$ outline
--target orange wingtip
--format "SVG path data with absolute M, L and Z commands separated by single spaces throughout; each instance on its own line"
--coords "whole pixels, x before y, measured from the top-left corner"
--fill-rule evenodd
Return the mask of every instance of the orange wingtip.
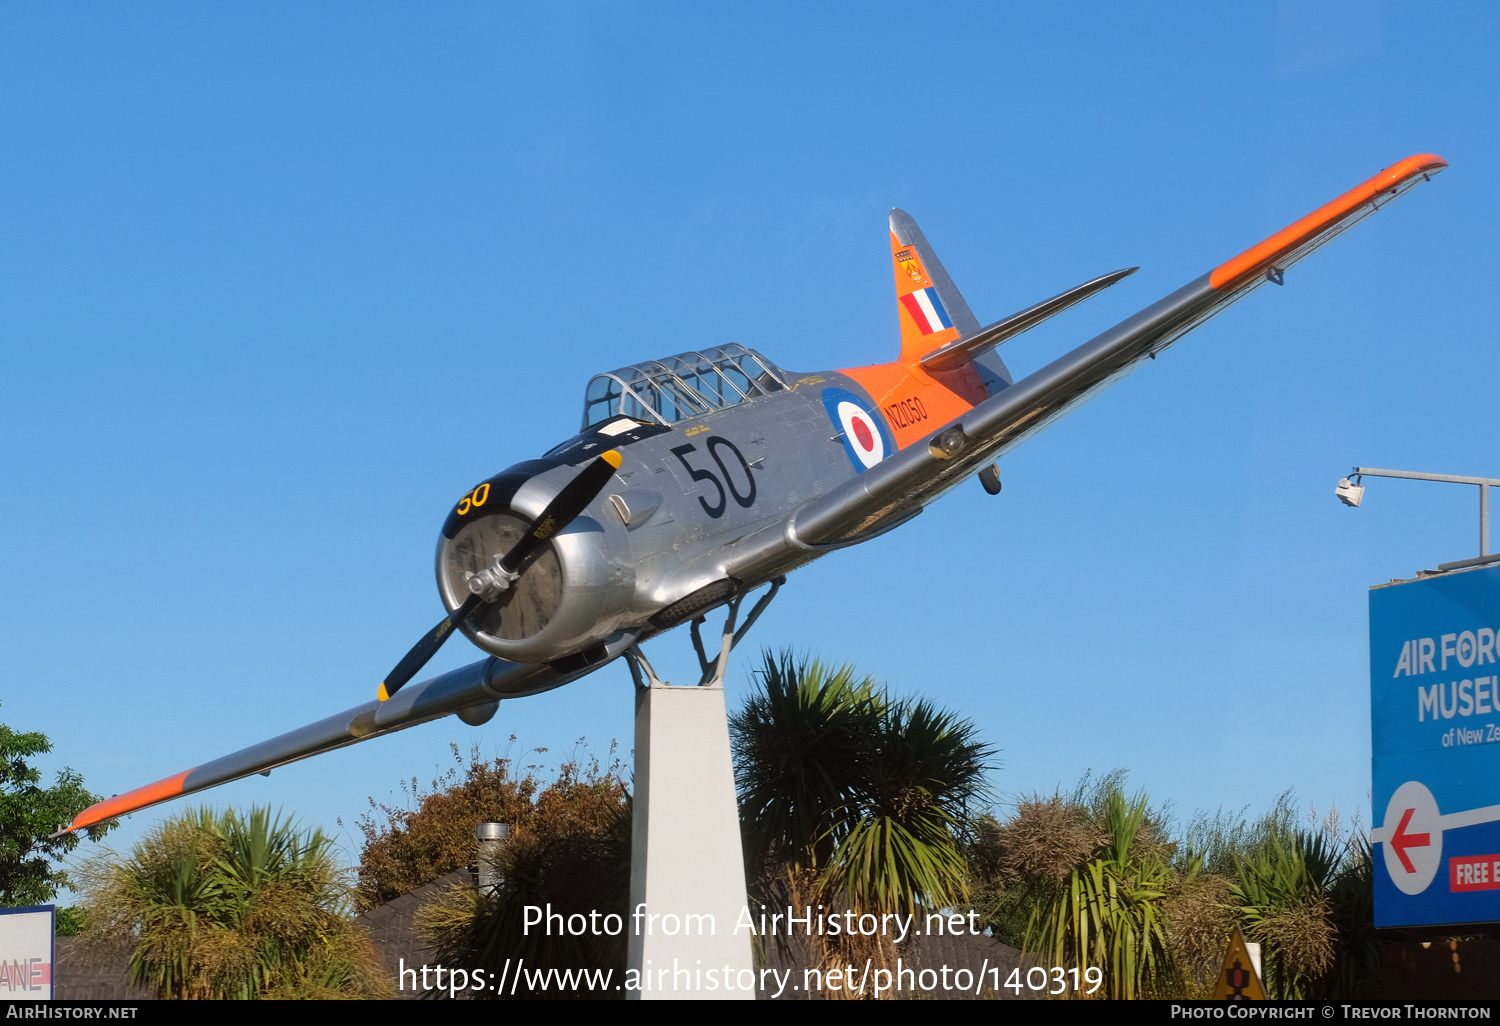
M 1209 276 L 1212 288 L 1220 289 L 1250 273 L 1274 267 L 1277 258 L 1301 247 L 1360 212 L 1368 203 L 1379 198 L 1382 193 L 1398 194 L 1407 186 L 1448 166 L 1447 160 L 1431 154 L 1420 154 L 1406 158 L 1258 244 L 1215 268 Z
M 105 820 L 130 813 L 183 794 L 185 780 L 192 771 L 191 769 L 173 776 L 97 803 L 80 813 L 67 828 L 69 832 L 85 828 Z

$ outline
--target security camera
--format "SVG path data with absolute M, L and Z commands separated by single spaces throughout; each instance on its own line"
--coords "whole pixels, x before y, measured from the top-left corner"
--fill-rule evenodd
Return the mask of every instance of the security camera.
M 1336 489 L 1336 496 L 1346 505 L 1352 507 L 1359 507 L 1365 489 L 1362 485 L 1356 484 L 1346 477 L 1340 480 Z

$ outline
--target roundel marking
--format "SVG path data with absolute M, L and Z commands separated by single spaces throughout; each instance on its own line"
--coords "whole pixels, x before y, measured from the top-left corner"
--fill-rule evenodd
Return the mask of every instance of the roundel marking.
M 837 412 L 842 428 L 853 443 L 850 447 L 857 460 L 866 468 L 872 467 L 884 459 L 886 453 L 883 439 L 868 413 L 853 402 L 842 401 L 837 404 Z
M 874 467 L 896 451 L 896 446 L 884 421 L 868 398 L 842 388 L 830 387 L 822 390 L 820 397 L 830 422 L 838 432 L 831 440 L 841 443 L 855 471 L 861 472 Z
M 873 450 L 874 442 L 868 427 L 864 421 L 859 418 L 854 418 L 853 425 L 856 439 L 862 450 L 870 451 Z

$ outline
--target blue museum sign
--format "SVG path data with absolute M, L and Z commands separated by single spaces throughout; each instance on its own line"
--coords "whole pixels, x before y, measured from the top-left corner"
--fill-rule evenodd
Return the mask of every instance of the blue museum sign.
M 1372 714 L 1375 925 L 1379 927 L 1442 925 L 1500 921 L 1500 638 L 1500 566 L 1495 565 L 1378 586 L 1370 591 L 1370 651 Z

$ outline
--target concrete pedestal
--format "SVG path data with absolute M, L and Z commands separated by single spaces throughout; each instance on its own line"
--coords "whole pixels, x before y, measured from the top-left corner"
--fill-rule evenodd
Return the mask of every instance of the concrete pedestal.
M 734 931 L 746 902 L 746 886 L 723 686 L 676 687 L 654 684 L 636 690 L 635 781 L 628 967 L 642 988 L 629 996 L 644 999 L 754 998 L 754 978 L 750 930 Z

